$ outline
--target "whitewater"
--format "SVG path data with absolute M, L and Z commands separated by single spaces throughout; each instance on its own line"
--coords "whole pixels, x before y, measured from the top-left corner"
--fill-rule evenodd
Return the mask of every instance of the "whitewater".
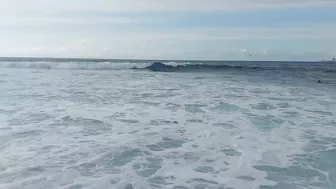
M 143 189 L 151 188 L 174 189 L 336 189 L 336 64 L 316 62 L 242 62 L 170 61 L 156 62 L 145 60 L 123 60 L 25 59 L 0 59 L 0 189 Z

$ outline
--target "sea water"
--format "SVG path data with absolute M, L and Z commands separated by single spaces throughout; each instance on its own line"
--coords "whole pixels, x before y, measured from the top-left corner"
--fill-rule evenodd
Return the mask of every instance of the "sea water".
M 153 64 L 149 61 L 63 60 L 1 60 L 0 65 L 0 189 L 145 189 L 149 188 L 196 189 L 332 189 L 336 189 L 336 65 L 328 63 L 275 62 L 166 62 Z

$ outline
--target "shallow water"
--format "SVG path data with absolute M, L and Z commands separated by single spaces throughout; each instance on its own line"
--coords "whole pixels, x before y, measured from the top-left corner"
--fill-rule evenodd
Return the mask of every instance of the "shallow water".
M 153 72 L 146 70 L 136 70 L 122 69 L 117 70 L 61 69 L 1 68 L 0 76 L 0 189 L 43 189 L 47 188 L 78 189 L 109 188 L 163 188 L 184 189 L 188 188 L 281 189 L 303 188 L 326 189 L 336 188 L 336 93 L 335 77 L 332 73 L 279 71 L 238 71 L 234 70 L 217 72 Z M 316 81 L 322 76 L 329 83 L 317 84 Z

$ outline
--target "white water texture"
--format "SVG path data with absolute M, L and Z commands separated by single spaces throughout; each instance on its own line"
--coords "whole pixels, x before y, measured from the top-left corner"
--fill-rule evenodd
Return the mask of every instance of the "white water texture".
M 26 69 L 2 68 L 0 74 L 0 189 L 108 189 L 112 188 L 131 189 L 163 188 L 182 189 L 194 188 L 251 189 L 336 189 L 336 91 L 333 85 L 313 83 L 305 85 L 294 83 L 268 82 L 267 77 L 238 73 L 168 73 L 133 70 L 108 70 Z

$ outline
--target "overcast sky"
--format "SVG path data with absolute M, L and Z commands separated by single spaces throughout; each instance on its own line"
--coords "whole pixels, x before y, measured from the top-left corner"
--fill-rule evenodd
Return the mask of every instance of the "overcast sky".
M 205 59 L 228 60 L 311 60 L 330 59 L 336 55 L 336 0 L 330 0 L 56 0 L 0 0 L 0 56 L 60 57 L 67 57 L 153 59 Z

